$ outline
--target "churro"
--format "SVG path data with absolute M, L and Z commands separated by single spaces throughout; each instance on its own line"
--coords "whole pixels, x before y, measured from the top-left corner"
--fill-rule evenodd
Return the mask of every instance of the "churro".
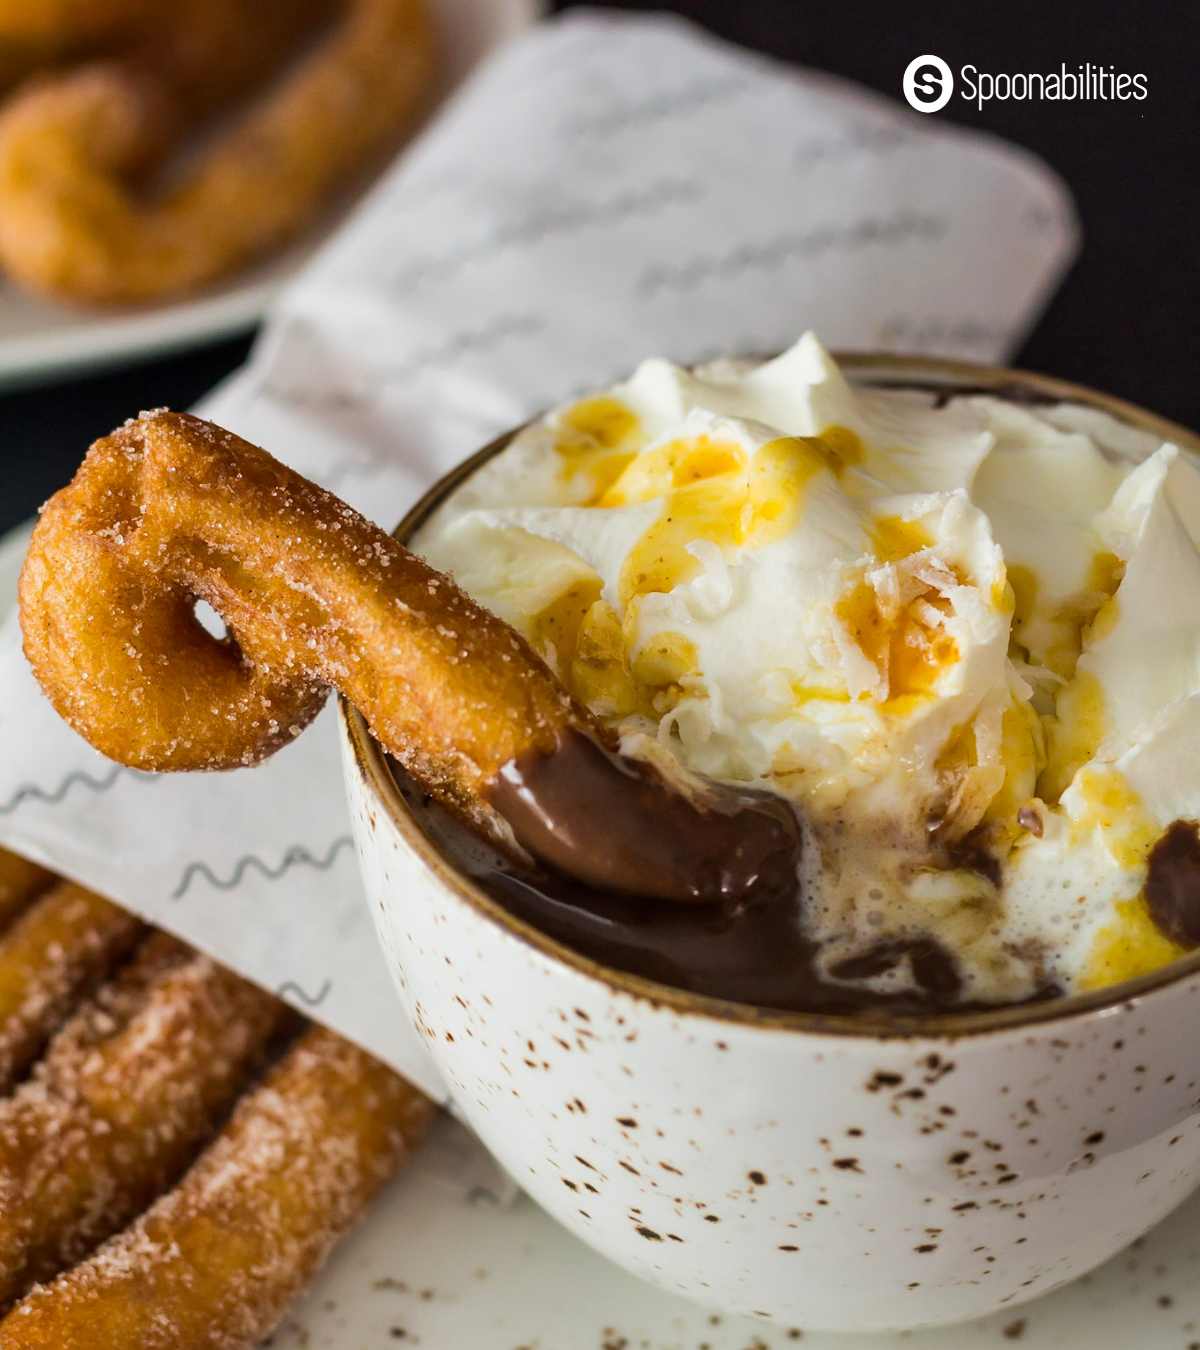
M 24 1297 L 0 1324 L 0 1344 L 8 1350 L 135 1346 L 142 1350 L 235 1350 L 256 1345 L 275 1326 L 291 1298 L 308 1282 L 335 1243 L 424 1134 L 435 1110 L 425 1097 L 382 1065 L 325 1030 L 309 1030 L 261 1085 L 242 1100 L 228 1124 L 178 1185 L 131 1225 L 78 1266 Z
M 31 543 L 19 586 L 25 650 L 35 673 L 59 713 L 92 744 L 119 762 L 152 770 L 218 769 L 255 763 L 290 740 L 315 716 L 330 685 L 359 707 L 379 740 L 432 793 L 476 821 L 498 812 L 529 853 L 595 886 L 682 901 L 738 900 L 754 888 L 792 886 L 800 837 L 793 812 L 775 798 L 714 785 L 687 792 L 648 767 L 612 753 L 604 730 L 514 630 L 345 504 L 232 434 L 192 416 L 161 411 L 143 415 L 94 445 L 72 483 L 47 503 Z M 229 628 L 225 638 L 214 639 L 194 620 L 195 601 L 210 603 Z
M 155 12 L 155 0 L 0 0 L 0 46 L 25 46 L 41 50 L 68 51 L 90 41 L 95 41 L 129 30 Z
M 432 31 L 424 0 L 342 0 L 338 21 L 313 53 L 288 77 L 207 147 L 182 178 L 160 191 L 146 191 L 146 174 L 162 166 L 194 119 L 196 96 L 240 84 L 239 65 L 252 74 L 277 48 L 270 35 L 318 3 L 257 5 L 219 0 L 187 0 L 200 8 L 197 25 L 180 28 L 189 39 L 140 49 L 141 59 L 94 66 L 44 81 L 16 98 L 0 119 L 0 258 L 16 280 L 35 290 L 76 301 L 105 304 L 149 301 L 197 289 L 277 245 L 308 223 L 333 192 L 382 154 L 417 116 L 430 89 L 434 65 Z
M 0 87 L 11 85 L 32 72 L 66 60 L 91 54 L 130 39 L 156 11 L 155 0 L 0 0 Z
M 53 879 L 52 874 L 36 864 L 16 854 L 0 848 L 0 931 L 6 928 L 28 905 L 37 894 L 48 887 Z
M 73 883 L 60 882 L 23 912 L 0 939 L 0 1091 L 6 1090 L 29 1066 L 81 993 L 99 980 L 133 946 L 143 928 L 137 919 L 99 896 Z
M 31 1078 L 0 1104 L 0 1307 L 24 1292 L 34 1282 L 51 1278 L 131 1220 L 176 1179 L 240 1093 L 287 1014 L 286 1006 L 163 933 L 148 938 L 132 961 L 71 1018 L 53 1040 Z

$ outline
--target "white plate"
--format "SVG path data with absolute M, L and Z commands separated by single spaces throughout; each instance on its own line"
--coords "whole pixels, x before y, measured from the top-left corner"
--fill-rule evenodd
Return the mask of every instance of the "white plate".
M 1200 1350 L 1200 1196 L 1194 1197 L 1144 1240 L 1081 1282 L 1005 1315 L 942 1331 L 880 1336 L 833 1336 L 739 1318 L 722 1318 L 657 1291 L 618 1270 L 574 1239 L 523 1197 L 504 1202 L 493 1165 L 467 1131 L 446 1119 L 403 1174 L 376 1203 L 366 1221 L 339 1248 L 306 1297 L 290 1313 L 270 1343 L 277 1350 L 380 1350 L 386 1346 L 421 1346 L 425 1350 L 789 1350 L 980 1350 Z M 0 620 L 9 609 L 30 525 L 0 539 Z
M 282 285 L 328 236 L 345 213 L 344 207 L 296 246 L 196 298 L 152 308 L 123 312 L 77 310 L 24 294 L 8 282 L 0 281 L 0 391 L 48 380 L 64 374 L 118 365 L 140 356 L 155 355 L 251 329 Z M 499 43 L 529 25 L 542 12 L 541 0 L 436 0 L 444 62 L 441 97 L 447 96 L 469 71 Z

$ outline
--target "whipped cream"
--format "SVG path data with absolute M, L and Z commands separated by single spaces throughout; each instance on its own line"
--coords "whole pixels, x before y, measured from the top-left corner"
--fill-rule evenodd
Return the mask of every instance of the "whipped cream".
M 1052 984 L 1066 991 L 1101 986 L 1159 966 L 1180 951 L 1152 925 L 1143 895 L 1150 847 L 1173 820 L 1200 816 L 1200 472 L 1183 452 L 1092 409 L 852 385 L 811 333 L 766 364 L 723 361 L 689 372 L 663 360 L 646 360 L 627 382 L 554 411 L 527 428 L 462 486 L 418 534 L 417 549 L 524 634 L 574 693 L 619 732 L 624 750 L 679 772 L 765 786 L 795 801 L 806 827 L 804 922 L 819 945 L 825 978 L 901 990 L 915 979 L 910 958 L 857 960 L 931 936 L 957 959 L 967 1000 L 1021 999 Z

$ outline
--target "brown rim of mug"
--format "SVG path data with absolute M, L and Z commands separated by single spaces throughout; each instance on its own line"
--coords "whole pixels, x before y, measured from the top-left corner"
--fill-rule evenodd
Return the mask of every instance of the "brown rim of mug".
M 1200 950 L 1151 973 L 1104 989 L 1034 1003 L 959 1014 L 949 1013 L 901 1017 L 878 1014 L 836 1015 L 772 1010 L 682 990 L 602 965 L 512 915 L 445 857 L 419 826 L 394 781 L 383 754 L 356 708 L 339 698 L 356 764 L 407 844 L 446 886 L 484 918 L 549 958 L 626 995 L 681 1013 L 744 1026 L 805 1033 L 881 1038 L 953 1039 L 1068 1020 L 1121 1005 L 1200 972 Z M 1200 435 L 1121 400 L 1060 379 L 1024 371 L 935 358 L 836 352 L 839 366 L 860 383 L 881 387 L 936 387 L 939 391 L 1002 392 L 1016 389 L 1049 399 L 1099 409 L 1126 423 L 1200 454 Z M 528 423 L 502 434 L 443 477 L 409 510 L 394 532 L 406 542 L 459 485 L 506 446 Z

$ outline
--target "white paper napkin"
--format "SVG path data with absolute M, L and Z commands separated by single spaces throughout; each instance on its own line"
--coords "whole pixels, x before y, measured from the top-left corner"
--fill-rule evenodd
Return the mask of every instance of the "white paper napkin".
M 503 50 L 459 94 L 283 299 L 247 367 L 206 401 L 202 411 L 274 452 L 389 527 L 418 492 L 470 450 L 542 407 L 622 375 L 647 353 L 691 361 L 725 352 L 770 353 L 811 327 L 829 344 L 1001 359 L 1015 347 L 1070 262 L 1078 239 L 1071 202 L 1061 182 L 1031 155 L 981 135 L 968 134 L 822 75 L 790 69 L 719 43 L 677 20 L 585 13 L 545 24 Z M 27 673 L 14 621 L 0 637 L 0 842 L 46 862 L 169 928 L 381 1056 L 441 1097 L 440 1086 L 390 987 L 361 894 L 343 801 L 332 708 L 296 743 L 254 771 L 157 778 L 105 762 L 57 720 Z

